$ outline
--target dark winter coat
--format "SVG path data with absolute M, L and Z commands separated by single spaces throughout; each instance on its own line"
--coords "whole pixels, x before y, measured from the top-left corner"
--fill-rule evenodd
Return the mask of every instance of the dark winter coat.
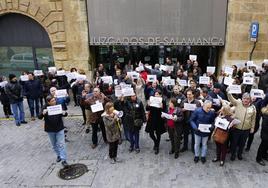
M 147 111 L 149 111 L 147 124 L 145 130 L 145 131 L 149 133 L 155 131 L 156 131 L 157 134 L 162 134 L 166 132 L 165 121 L 162 117 L 161 119 L 161 112 L 166 112 L 166 101 L 164 100 L 162 101 L 163 107 L 164 108 L 159 108 L 148 106 L 146 108 Z
M 268 141 L 268 106 L 264 107 L 261 109 L 263 121 L 262 122 L 261 135 L 261 139 L 267 141 Z
M 15 81 L 17 82 L 12 82 L 8 83 L 5 87 L 5 91 L 9 99 L 10 104 L 14 104 L 20 102 L 24 101 L 23 100 L 23 91 L 22 87 L 19 83 L 19 82 Z
M 146 121 L 146 117 L 144 107 L 142 102 L 138 99 L 136 100 L 138 101 L 132 101 L 130 100 L 125 102 L 125 110 L 124 110 L 126 114 L 125 115 L 125 120 L 124 122 L 127 127 L 129 131 L 138 131 L 141 129 L 142 123 L 145 123 Z
M 58 132 L 64 129 L 64 125 L 63 122 L 62 117 L 66 117 L 67 116 L 67 112 L 66 111 L 65 115 L 60 114 L 56 115 L 51 115 L 49 116 L 47 112 L 44 116 L 43 114 L 43 110 L 47 108 L 47 106 L 44 106 L 44 107 L 38 117 L 39 119 L 43 119 L 43 117 L 45 122 L 44 126 L 44 130 L 47 132 Z
M 24 85 L 24 91 L 27 98 L 31 99 L 35 99 L 39 98 L 42 94 L 43 90 L 42 85 L 40 81 L 41 80 L 35 79 L 34 80 L 30 80 L 25 82 Z

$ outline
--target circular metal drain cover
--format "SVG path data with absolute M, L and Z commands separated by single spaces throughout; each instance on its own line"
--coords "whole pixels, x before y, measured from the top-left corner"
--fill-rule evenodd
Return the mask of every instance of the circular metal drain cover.
M 64 168 L 59 171 L 58 175 L 61 179 L 68 180 L 74 179 L 79 177 L 86 173 L 87 171 L 88 173 L 88 169 L 86 165 L 82 164 L 73 164 L 71 165 L 70 165 Z

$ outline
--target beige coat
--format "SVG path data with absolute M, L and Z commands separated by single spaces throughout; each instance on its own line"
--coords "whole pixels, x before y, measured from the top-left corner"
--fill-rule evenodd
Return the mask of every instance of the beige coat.
M 117 124 L 121 122 L 120 121 L 115 119 L 116 118 L 113 118 L 108 115 L 104 112 L 102 115 L 104 124 L 105 126 L 107 141 L 109 142 L 113 142 L 117 141 L 121 139 L 120 124 Z
M 240 99 L 236 100 L 232 95 L 228 93 L 227 96 L 229 100 L 235 107 L 235 118 L 240 120 L 242 122 L 234 127 L 240 130 L 251 130 L 251 132 L 254 131 L 256 115 L 256 109 L 254 105 L 251 105 L 248 107 L 243 106 L 242 102 Z

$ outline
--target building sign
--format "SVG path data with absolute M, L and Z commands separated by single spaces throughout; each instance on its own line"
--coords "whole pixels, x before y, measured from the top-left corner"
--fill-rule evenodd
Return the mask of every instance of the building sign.
M 252 22 L 250 32 L 250 37 L 251 41 L 256 42 L 258 37 L 259 27 L 259 23 L 257 22 Z
M 90 45 L 202 45 L 223 46 L 225 42 L 226 19 L 227 9 L 227 0 L 166 0 L 164 1 L 158 0 L 87 0 Z

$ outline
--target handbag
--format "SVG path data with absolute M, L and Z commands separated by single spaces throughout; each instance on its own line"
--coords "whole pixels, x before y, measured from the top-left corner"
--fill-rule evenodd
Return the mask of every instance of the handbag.
M 229 132 L 219 128 L 216 128 L 214 132 L 213 137 L 214 141 L 218 143 L 223 144 L 227 141 L 229 134 Z

